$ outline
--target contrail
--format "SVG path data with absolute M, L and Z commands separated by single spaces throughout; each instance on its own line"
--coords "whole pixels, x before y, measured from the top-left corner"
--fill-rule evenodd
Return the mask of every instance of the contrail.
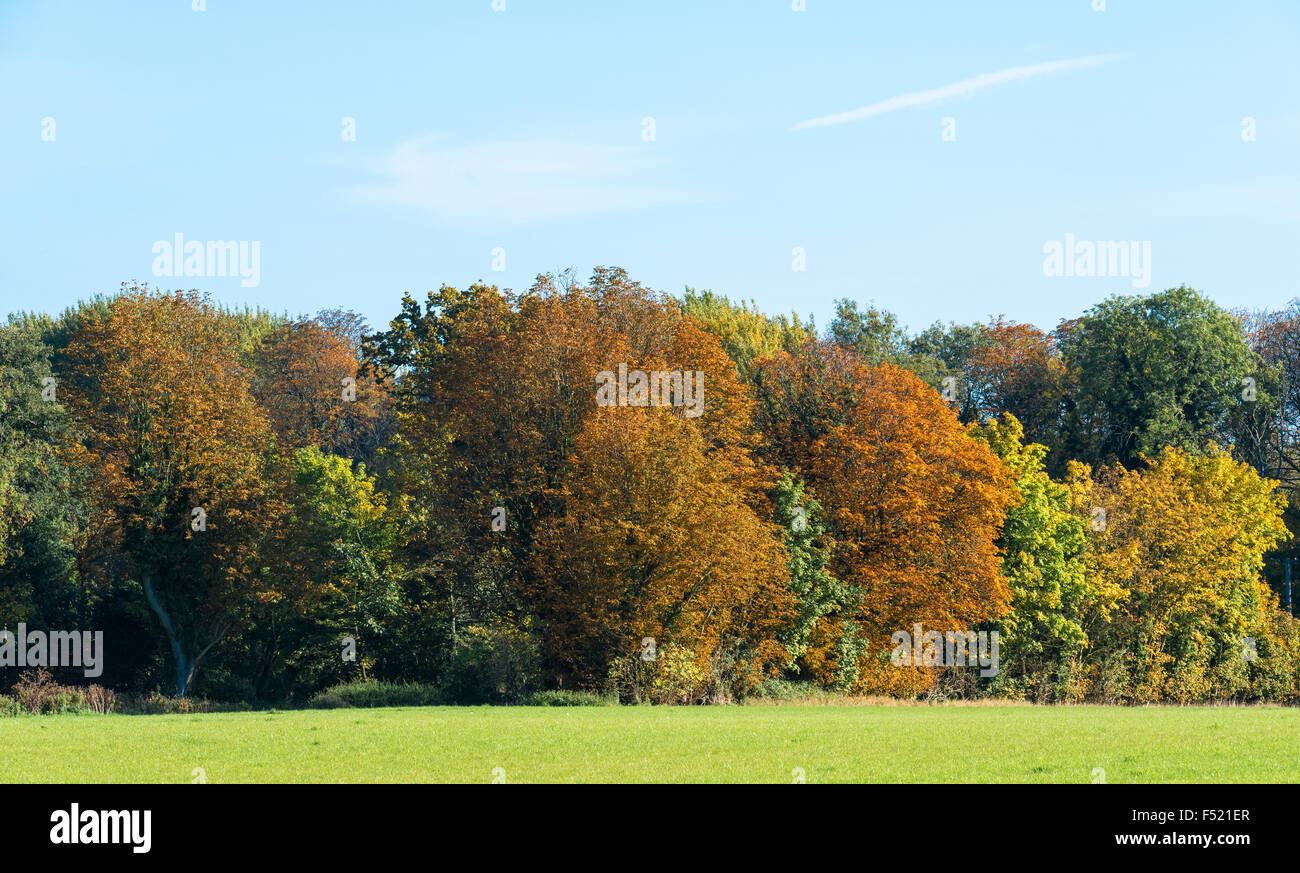
M 791 127 L 793 131 L 852 122 L 906 108 L 933 102 L 1021 79 L 1067 70 L 1083 69 L 1106 63 L 1114 59 L 1115 55 L 1100 55 L 1015 67 L 982 75 L 941 86 L 931 90 L 897 96 L 850 111 L 805 120 Z

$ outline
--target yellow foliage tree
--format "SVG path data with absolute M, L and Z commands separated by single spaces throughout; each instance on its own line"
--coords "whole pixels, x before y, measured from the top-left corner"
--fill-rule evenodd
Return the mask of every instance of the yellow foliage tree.
M 1074 510 L 1088 520 L 1091 538 L 1086 569 L 1097 595 L 1085 627 L 1092 644 L 1089 679 L 1098 697 L 1140 702 L 1249 696 L 1253 684 L 1287 654 L 1281 637 L 1273 630 L 1277 598 L 1260 580 L 1264 554 L 1289 536 L 1281 518 L 1285 500 L 1276 485 L 1213 445 L 1204 456 L 1168 447 L 1143 470 L 1105 467 L 1094 476 L 1086 465 L 1072 463 L 1068 480 Z

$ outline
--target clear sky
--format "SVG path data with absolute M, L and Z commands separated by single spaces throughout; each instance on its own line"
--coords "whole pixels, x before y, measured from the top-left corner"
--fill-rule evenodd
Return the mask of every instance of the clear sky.
M 508 0 L 498 13 L 490 0 L 331 2 L 211 0 L 197 13 L 189 0 L 0 1 L 0 314 L 22 308 L 53 310 L 131 279 L 211 290 L 219 300 L 299 313 L 337 306 L 357 309 L 378 327 L 394 315 L 401 294 L 481 279 L 522 290 L 538 272 L 619 264 L 648 285 L 677 295 L 687 285 L 756 301 L 764 310 L 811 312 L 824 327 L 836 297 L 874 300 L 917 330 L 936 320 L 973 321 L 998 313 L 1049 328 L 1111 294 L 1138 292 L 1132 277 L 1045 276 L 1045 245 L 1058 240 L 1150 242 L 1149 292 L 1186 282 L 1228 307 L 1279 307 L 1300 294 L 1300 5 L 1294 0 L 1108 0 L 1099 12 L 1091 0 L 900 2 L 809 0 L 800 12 L 787 0 Z M 182 233 L 186 240 L 258 241 L 261 280 L 252 288 L 231 277 L 154 278 L 154 245 Z M 792 270 L 795 247 L 805 250 L 806 270 Z M 495 248 L 505 248 L 505 271 L 493 272 Z M 345 141 L 343 118 L 355 118 L 355 141 Z

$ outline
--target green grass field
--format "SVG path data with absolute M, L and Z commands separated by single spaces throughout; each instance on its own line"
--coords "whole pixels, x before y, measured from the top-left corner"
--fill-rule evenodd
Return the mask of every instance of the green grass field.
M 198 767 L 210 782 L 508 782 L 792 782 L 801 767 L 807 782 L 1092 782 L 1095 768 L 1104 769 L 1106 782 L 1300 782 L 1300 708 L 1147 708 L 988 706 L 787 706 L 534 708 L 524 707 L 351 709 L 164 716 L 49 716 L 0 719 L 0 780 L 7 782 L 191 782 Z

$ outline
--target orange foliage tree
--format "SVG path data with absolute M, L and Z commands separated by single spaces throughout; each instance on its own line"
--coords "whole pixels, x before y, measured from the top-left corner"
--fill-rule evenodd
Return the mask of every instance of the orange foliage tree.
M 1031 325 L 1014 322 L 998 317 L 983 328 L 985 341 L 975 349 L 967 364 L 969 384 L 976 395 L 976 419 L 997 418 L 1006 413 L 1014 415 L 1023 427 L 1027 440 L 1054 446 L 1058 438 L 1062 403 L 1066 395 L 1067 375 L 1053 338 Z
M 64 395 L 83 439 L 69 451 L 71 459 L 91 472 L 94 550 L 85 556 L 92 572 L 122 574 L 137 581 L 173 655 L 176 693 L 186 695 L 206 654 L 239 625 L 258 583 L 258 548 L 276 519 L 280 506 L 264 485 L 268 477 L 265 449 L 272 434 L 249 392 L 248 374 L 237 364 L 230 322 L 197 292 L 157 293 L 136 286 L 110 301 L 106 315 L 90 317 L 73 337 L 67 350 L 69 377 Z
M 255 396 L 282 443 L 291 448 L 317 446 L 326 451 L 358 459 L 370 460 L 380 439 L 384 413 L 384 393 L 360 361 L 355 332 L 362 329 L 356 320 L 331 312 L 329 321 L 301 320 L 277 328 L 264 339 L 256 357 Z
M 785 650 L 774 638 L 793 616 L 791 593 L 784 585 L 784 550 L 773 526 L 763 522 L 730 475 L 729 467 L 709 457 L 703 433 L 677 410 L 612 407 L 590 416 L 565 467 L 560 511 L 543 524 L 536 550 L 536 572 L 529 574 L 528 594 L 543 621 L 543 642 L 560 675 L 587 687 L 601 687 L 616 659 L 636 656 L 645 637 L 690 651 L 699 677 L 689 697 L 725 697 L 771 674 L 785 659 Z
M 535 617 L 553 675 L 590 685 L 602 681 L 611 658 L 630 634 L 654 635 L 634 624 L 676 630 L 706 660 L 723 650 L 722 638 L 742 625 L 721 592 L 742 590 L 730 575 L 703 584 L 695 573 L 706 557 L 661 553 L 683 537 L 654 526 L 641 545 L 643 561 L 658 561 L 666 578 L 655 577 L 662 594 L 597 634 L 588 615 L 613 615 L 623 608 L 563 598 L 602 588 L 610 567 L 592 565 L 610 529 L 591 521 L 580 562 L 558 533 L 570 519 L 589 516 L 584 501 L 625 518 L 637 508 L 603 500 L 582 477 L 618 467 L 598 464 L 597 457 L 640 459 L 648 444 L 666 449 L 669 426 L 682 430 L 672 450 L 688 477 L 673 497 L 638 492 L 642 508 L 675 499 L 673 517 L 720 531 L 725 507 L 749 544 L 766 543 L 749 558 L 726 548 L 750 585 L 767 584 L 766 562 L 780 538 L 756 519 L 766 516 L 765 474 L 752 455 L 752 398 L 717 339 L 680 313 L 675 302 L 631 282 L 621 270 L 598 270 L 585 288 L 558 277 L 543 277 L 523 296 L 480 285 L 431 293 L 423 309 L 410 297 L 388 332 L 371 341 L 372 356 L 394 381 L 405 481 L 427 513 L 420 537 L 410 545 L 428 587 L 423 596 L 445 610 L 455 646 L 456 628 L 499 620 L 527 624 Z M 597 375 L 623 364 L 629 370 L 703 372 L 703 415 L 688 415 L 685 407 L 599 408 Z M 713 617 L 706 620 L 688 610 L 669 623 L 664 604 L 676 597 L 695 605 L 692 589 L 708 590 Z M 748 637 L 725 645 L 764 665 L 775 656 Z M 612 429 L 621 421 L 633 430 L 619 443 Z M 719 671 L 744 671 L 734 659 Z M 661 423 L 639 425 L 646 415 Z
M 1013 480 L 1003 464 L 985 445 L 973 439 L 938 394 L 913 374 L 889 364 L 871 368 L 850 353 L 810 342 L 796 357 L 781 353 L 760 363 L 758 377 L 762 426 L 769 435 L 769 452 L 778 462 L 799 472 L 824 505 L 837 544 L 831 568 L 835 576 L 861 593 L 853 614 L 831 614 L 826 619 L 830 633 L 815 635 L 823 648 L 836 646 L 843 623 L 858 625 L 871 646 L 860 658 L 857 689 L 913 693 L 928 687 L 935 677 L 928 671 L 896 668 L 888 661 L 890 634 L 921 624 L 935 631 L 966 631 L 1007 611 L 1009 594 L 995 543 L 1008 505 L 1015 499 Z

